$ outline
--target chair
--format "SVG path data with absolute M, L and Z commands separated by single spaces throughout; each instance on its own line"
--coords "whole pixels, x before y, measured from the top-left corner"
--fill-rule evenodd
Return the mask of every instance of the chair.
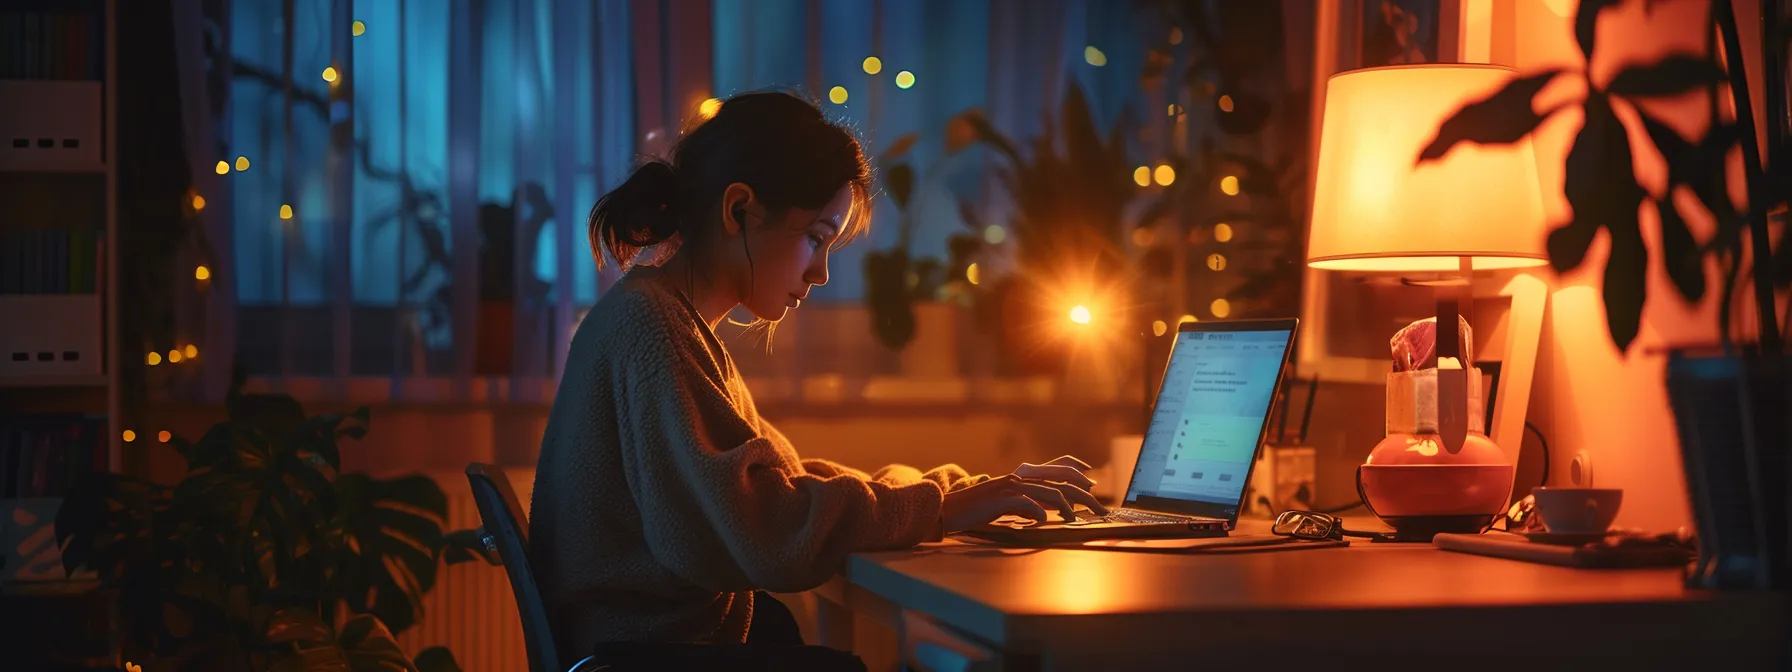
M 506 570 L 518 608 L 531 672 L 561 672 L 544 601 L 539 591 L 527 553 L 527 519 L 503 469 L 492 464 L 472 463 L 465 469 L 482 523 L 480 537 L 488 551 L 496 552 Z M 796 646 L 773 649 L 743 645 L 666 642 L 611 642 L 600 645 L 600 652 L 579 661 L 565 672 L 591 672 L 609 669 L 668 669 L 865 670 L 864 664 L 851 654 L 817 646 Z
M 545 606 L 540 594 L 527 553 L 527 522 L 520 504 L 502 468 L 490 464 L 472 463 L 465 469 L 482 523 L 480 536 L 488 551 L 495 551 L 501 559 L 513 591 L 521 622 L 531 672 L 561 672 Z M 584 672 L 599 669 L 594 656 L 581 660 L 565 672 Z

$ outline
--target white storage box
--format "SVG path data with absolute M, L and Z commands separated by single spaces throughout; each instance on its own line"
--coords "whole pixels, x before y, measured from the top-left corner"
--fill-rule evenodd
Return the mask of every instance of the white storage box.
M 102 373 L 102 303 L 98 294 L 75 294 L 71 295 L 0 295 L 0 357 L 0 376 L 75 375 L 97 375 Z
M 0 107 L 0 170 L 103 171 L 103 103 L 101 82 L 80 80 L 0 80 L 0 99 L 8 102 Z

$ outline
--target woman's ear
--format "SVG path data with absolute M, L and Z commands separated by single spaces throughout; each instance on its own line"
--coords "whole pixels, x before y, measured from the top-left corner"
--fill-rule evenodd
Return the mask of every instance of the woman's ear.
M 721 202 L 721 214 L 724 230 L 730 235 L 740 235 L 746 227 L 748 207 L 754 200 L 755 196 L 752 188 L 744 183 L 731 183 L 725 190 Z

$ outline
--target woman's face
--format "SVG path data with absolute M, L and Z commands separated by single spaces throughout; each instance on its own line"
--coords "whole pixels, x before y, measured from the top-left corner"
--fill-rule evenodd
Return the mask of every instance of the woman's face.
M 826 284 L 829 278 L 828 264 L 831 247 L 844 229 L 852 204 L 852 193 L 850 185 L 840 189 L 828 203 L 819 210 L 793 208 L 768 218 L 764 207 L 750 201 L 747 205 L 746 247 L 742 250 L 744 256 L 750 255 L 751 281 L 741 288 L 743 295 L 742 302 L 756 318 L 777 321 L 807 298 L 812 287 Z

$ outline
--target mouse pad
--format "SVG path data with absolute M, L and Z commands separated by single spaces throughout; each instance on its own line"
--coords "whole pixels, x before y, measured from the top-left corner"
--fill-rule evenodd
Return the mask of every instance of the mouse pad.
M 1316 541 L 1269 535 L 1251 535 L 1205 538 L 1157 539 L 1119 539 L 1097 540 L 1082 543 L 1078 547 L 1101 550 L 1118 550 L 1140 552 L 1193 553 L 1264 552 L 1269 551 L 1340 547 L 1349 545 L 1349 541 L 1337 540 Z

